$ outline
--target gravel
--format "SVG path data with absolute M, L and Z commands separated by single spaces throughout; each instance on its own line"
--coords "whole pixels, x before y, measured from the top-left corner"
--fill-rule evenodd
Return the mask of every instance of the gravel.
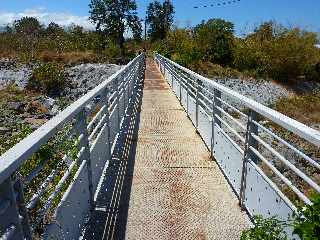
M 87 92 L 95 87 L 119 70 L 121 69 L 121 66 L 113 64 L 81 64 L 67 69 L 67 72 L 71 81 L 72 88 L 66 91 L 68 95 L 71 96 L 71 99 L 74 100 L 87 93 Z
M 66 69 L 66 73 L 68 74 L 71 87 L 66 89 L 64 94 L 71 100 L 75 100 L 89 91 L 98 85 L 103 81 L 113 74 L 117 71 L 121 69 L 121 66 L 113 64 L 81 64 Z M 16 61 L 7 59 L 0 59 L 0 90 L 10 84 L 15 83 L 20 89 L 24 89 L 28 83 L 28 79 L 31 77 L 34 66 L 19 64 Z
M 121 66 L 110 64 L 82 64 L 72 67 L 66 68 L 69 84 L 62 94 L 65 98 L 61 103 L 60 98 L 53 98 L 43 95 L 36 96 L 29 99 L 15 102 L 7 102 L 5 108 L 0 116 L 0 135 L 8 133 L 5 127 L 10 126 L 11 130 L 17 125 L 24 123 L 30 124 L 33 129 L 36 129 L 61 111 L 65 106 L 74 101 L 98 85 L 116 72 L 121 69 Z M 14 82 L 22 91 L 26 86 L 30 77 L 31 77 L 32 71 L 37 65 L 22 65 L 12 60 L 4 59 L 0 59 L 0 89 L 1 89 Z M 32 105 L 35 108 L 39 108 L 45 112 L 39 113 L 32 111 Z M 31 106 L 31 110 L 27 110 L 29 105 Z
M 31 76 L 32 72 L 32 69 L 26 65 L 21 65 L 16 63 L 15 61 L 7 59 L 4 59 L 0 60 L 0 89 L 1 89 L 10 84 L 15 83 L 19 88 L 23 89 L 26 85 L 28 80 Z
M 271 81 L 259 80 L 253 80 L 231 79 L 215 79 L 216 82 L 225 86 L 237 92 L 258 102 L 262 104 L 267 106 L 276 102 L 280 98 L 287 97 L 293 94 L 282 86 Z M 237 107 L 241 108 L 240 104 L 235 102 Z

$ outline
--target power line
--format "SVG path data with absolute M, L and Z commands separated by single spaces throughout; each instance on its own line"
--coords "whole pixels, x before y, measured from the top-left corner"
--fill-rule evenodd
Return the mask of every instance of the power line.
M 199 8 L 203 8 L 214 7 L 219 6 L 217 7 L 224 6 L 234 4 L 239 2 L 242 0 L 231 0 L 229 1 L 225 1 L 212 4 L 206 5 L 202 5 L 194 6 L 192 7 L 196 9 Z

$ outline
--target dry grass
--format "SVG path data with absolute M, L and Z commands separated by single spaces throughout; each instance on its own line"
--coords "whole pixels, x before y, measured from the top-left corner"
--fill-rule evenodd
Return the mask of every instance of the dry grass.
M 46 50 L 46 51 L 41 52 L 38 57 L 41 61 L 46 62 L 56 62 L 73 65 L 73 64 L 97 62 L 98 58 L 96 54 L 91 51 L 87 51 L 81 52 L 82 51 L 71 52 L 59 53 L 54 51 L 50 51 Z
M 320 91 L 315 93 L 307 94 L 294 96 L 287 98 L 282 98 L 275 104 L 274 108 L 278 111 L 284 114 L 305 124 L 310 125 L 320 124 Z

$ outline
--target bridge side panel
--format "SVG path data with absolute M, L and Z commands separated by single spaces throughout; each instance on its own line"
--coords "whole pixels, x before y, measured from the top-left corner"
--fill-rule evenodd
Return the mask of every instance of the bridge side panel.
M 212 129 L 212 122 L 211 118 L 207 115 L 206 111 L 200 106 L 199 107 L 199 114 L 198 112 L 199 120 L 199 124 L 198 129 L 201 136 L 204 142 L 209 149 L 211 149 L 211 145 Z
M 238 149 L 233 141 L 226 136 L 222 130 L 217 127 L 214 127 L 214 136 L 213 140 L 214 144 L 213 151 L 213 155 L 221 169 L 227 178 L 229 182 L 232 186 L 234 190 L 239 197 L 240 191 L 242 171 L 242 164 L 243 156 L 242 152 Z
M 116 106 L 110 114 L 110 141 L 111 145 L 113 143 L 118 130 L 118 114 Z
M 196 100 L 190 96 L 189 95 L 188 102 L 188 114 L 193 124 L 196 125 Z
M 105 165 L 106 163 L 110 158 L 109 154 L 108 133 L 108 127 L 106 122 L 94 143 L 91 149 L 91 161 L 93 188 L 95 192 L 96 190 Z
M 187 100 L 188 102 L 187 97 L 188 99 L 187 91 L 183 86 L 181 89 L 181 103 L 184 109 L 187 111 Z
M 73 179 L 73 182 L 65 193 L 59 205 L 56 210 L 55 214 L 54 219 L 51 224 L 47 226 L 47 228 L 45 232 L 44 239 L 78 239 L 81 234 L 85 222 L 89 215 L 90 207 L 90 197 L 88 175 L 86 161 L 83 161 Z
M 262 176 L 250 162 L 247 169 L 247 185 L 245 193 L 245 203 L 248 208 L 253 215 L 257 214 L 261 214 L 265 217 L 269 217 L 277 215 L 283 220 L 285 220 L 292 215 L 292 211 L 290 207 L 285 203 L 280 196 L 270 185 Z
M 249 162 L 247 168 L 247 173 L 245 195 L 245 205 L 248 210 L 252 216 L 257 215 L 261 215 L 265 218 L 276 216 L 280 220 L 286 221 L 291 218 L 294 212 L 287 202 L 285 201 L 286 197 L 280 195 L 281 193 L 276 191 L 277 187 L 273 188 L 270 184 L 266 179 L 267 177 L 258 171 L 252 162 Z M 288 236 L 292 236 L 292 231 L 291 227 L 286 229 Z M 299 236 L 293 235 L 294 239 L 299 239 Z

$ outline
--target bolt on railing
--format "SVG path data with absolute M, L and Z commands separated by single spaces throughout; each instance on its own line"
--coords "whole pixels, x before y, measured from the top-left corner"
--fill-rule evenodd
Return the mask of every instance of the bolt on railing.
M 4 154 L 0 158 L 0 239 L 30 239 L 38 237 L 60 239 L 78 239 L 85 224 L 95 205 L 95 193 L 98 189 L 98 184 L 104 168 L 110 159 L 115 141 L 120 134 L 121 124 L 126 115 L 126 111 L 134 104 L 133 100 L 137 94 L 137 89 L 141 81 L 141 74 L 145 66 L 145 57 L 142 53 L 120 70 L 82 97 Z

